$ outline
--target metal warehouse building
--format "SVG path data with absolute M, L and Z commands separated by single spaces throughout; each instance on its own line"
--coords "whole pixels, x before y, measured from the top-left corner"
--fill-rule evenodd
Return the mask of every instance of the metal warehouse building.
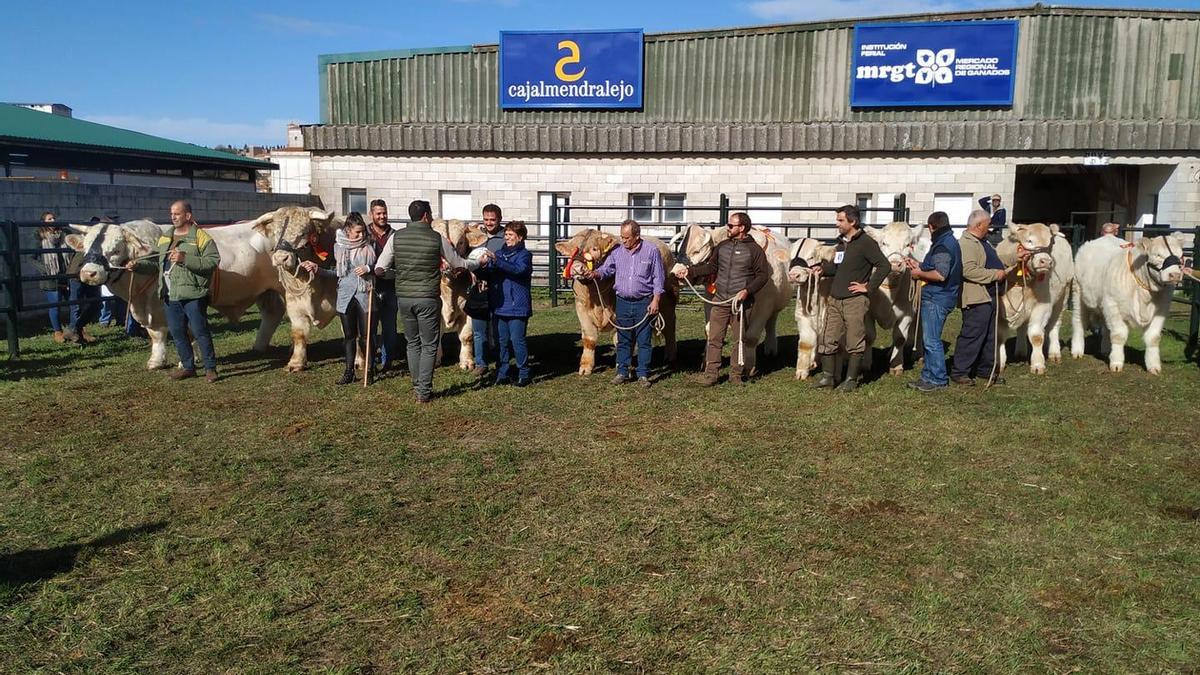
M 502 110 L 498 103 L 498 45 L 327 55 L 319 60 L 321 124 L 304 127 L 304 146 L 312 152 L 312 189 L 326 205 L 347 210 L 363 207 L 367 198 L 384 197 L 396 208 L 415 198 L 428 199 L 443 217 L 475 217 L 488 201 L 503 205 L 506 218 L 545 221 L 551 193 L 574 204 L 668 206 L 663 221 L 714 220 L 713 212 L 688 213 L 688 205 L 711 205 L 725 192 L 734 205 L 755 205 L 755 222 L 829 222 L 829 214 L 770 211 L 773 206 L 824 206 L 854 202 L 879 207 L 907 204 L 915 221 L 933 210 L 947 210 L 960 222 L 979 196 L 1001 193 L 1011 220 L 1095 224 L 1109 220 L 1194 227 L 1200 220 L 1200 12 L 1037 7 L 952 14 L 889 17 L 888 22 L 923 22 L 1017 20 L 1018 36 L 1011 106 L 865 109 L 850 105 L 855 28 L 885 21 L 868 19 L 645 35 L 644 102 L 640 110 Z

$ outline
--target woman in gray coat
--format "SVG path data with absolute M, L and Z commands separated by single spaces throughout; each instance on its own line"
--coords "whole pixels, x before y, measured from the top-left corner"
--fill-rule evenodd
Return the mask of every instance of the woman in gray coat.
M 373 377 L 373 362 L 360 342 L 365 340 L 368 334 L 367 317 L 369 297 L 373 292 L 373 272 L 376 254 L 368 236 L 365 222 L 359 212 L 351 212 L 346 218 L 343 227 L 337 231 L 334 249 L 335 269 L 321 269 L 314 261 L 305 261 L 300 264 L 311 273 L 326 276 L 336 276 L 338 280 L 336 308 L 341 318 L 344 337 L 345 365 L 344 372 L 336 384 L 345 385 L 355 381 L 355 360 L 360 348 L 370 371 L 367 376 L 369 382 Z

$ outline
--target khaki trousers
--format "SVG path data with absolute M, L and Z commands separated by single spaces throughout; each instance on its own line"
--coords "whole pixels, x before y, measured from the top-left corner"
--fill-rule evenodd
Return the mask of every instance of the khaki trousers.
M 823 355 L 832 355 L 843 349 L 849 354 L 864 354 L 866 347 L 866 323 L 869 306 L 869 298 L 864 294 L 845 299 L 830 299 L 827 309 L 824 328 L 819 340 L 819 353 Z

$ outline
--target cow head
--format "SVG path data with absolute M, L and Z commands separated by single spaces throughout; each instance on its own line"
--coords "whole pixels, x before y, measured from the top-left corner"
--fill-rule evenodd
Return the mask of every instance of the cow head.
M 829 262 L 833 260 L 835 247 L 831 245 L 822 244 L 819 240 L 810 238 L 803 238 L 793 244 L 790 251 L 791 265 L 788 272 L 788 279 L 795 284 L 805 283 L 814 273 L 813 266 L 820 262 Z
M 311 244 L 320 240 L 323 235 L 339 227 L 343 219 L 336 217 L 332 211 L 327 212 L 317 208 L 293 206 L 286 206 L 262 215 L 253 221 L 253 229 L 266 238 L 271 247 L 271 260 L 274 267 L 291 271 L 296 269 L 306 249 L 313 250 Z
M 1026 225 L 1012 225 L 1007 228 L 1005 233 L 1006 239 L 1022 248 L 1030 254 L 1027 265 L 1030 270 L 1036 273 L 1043 273 L 1050 272 L 1054 267 L 1053 247 L 1057 245 L 1068 245 L 1059 234 L 1059 228 L 1057 224 L 1034 223 Z
M 879 228 L 867 227 L 863 231 L 877 242 L 882 252 L 887 258 L 891 267 L 890 277 L 895 278 L 902 274 L 906 268 L 904 262 L 907 257 L 922 261 L 932 246 L 928 228 L 923 225 L 910 226 L 901 222 L 893 222 Z
M 1177 233 L 1163 236 L 1144 237 L 1139 240 L 1134 249 L 1135 260 L 1144 256 L 1151 283 L 1159 287 L 1170 286 L 1181 282 L 1183 278 L 1183 264 L 1184 242 Z
M 717 244 L 728 237 L 726 229 L 722 227 L 709 229 L 692 222 L 675 237 L 681 238 L 678 251 L 675 256 L 679 264 L 693 265 L 705 262 L 711 255 Z
M 431 225 L 432 229 L 440 234 L 449 241 L 459 256 L 465 257 L 469 250 L 468 225 L 459 220 L 434 220 Z M 449 273 L 456 277 L 460 276 L 466 271 L 460 268 L 454 268 Z
M 153 250 L 152 246 L 162 231 L 159 226 L 148 220 L 139 220 L 124 224 L 102 223 L 87 226 L 77 225 L 68 226 L 74 233 L 66 236 L 64 240 L 68 246 L 85 254 L 79 274 L 80 281 L 93 286 L 104 285 L 109 279 L 111 269 L 122 267 L 132 259 L 148 254 Z
M 617 238 L 611 234 L 588 228 L 578 232 L 569 240 L 564 242 L 558 242 L 555 247 L 559 254 L 569 257 L 575 256 L 576 261 L 594 269 L 602 264 L 617 243 Z

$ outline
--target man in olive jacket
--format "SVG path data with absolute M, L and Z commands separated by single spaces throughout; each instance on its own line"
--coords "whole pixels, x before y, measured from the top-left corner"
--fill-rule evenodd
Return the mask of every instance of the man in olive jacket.
M 171 235 L 162 235 L 157 242 L 156 256 L 127 264 L 127 268 L 133 271 L 158 274 L 158 292 L 164 303 L 168 326 L 180 359 L 180 367 L 169 375 L 173 380 L 180 380 L 196 376 L 195 357 L 188 333 L 189 329 L 200 347 L 205 371 L 205 380 L 210 383 L 217 382 L 216 358 L 206 314 L 208 305 L 210 284 L 220 262 L 220 255 L 212 238 L 195 224 L 190 203 L 181 200 L 171 204 L 170 215 L 175 228 Z
M 819 338 L 818 351 L 820 355 L 822 375 L 815 385 L 819 388 L 837 388 L 841 391 L 853 391 L 856 387 L 865 350 L 871 347 L 866 341 L 869 304 L 869 293 L 881 285 L 890 271 L 890 265 L 875 240 L 864 232 L 860 224 L 858 208 L 851 204 L 837 208 L 836 221 L 840 235 L 833 260 L 821 263 L 821 276 L 833 276 L 824 328 Z M 847 378 L 839 384 L 835 356 L 844 349 L 848 356 Z
M 976 210 L 971 214 L 967 231 L 960 239 L 962 262 L 962 292 L 960 302 L 962 317 L 962 327 L 956 343 L 950 377 L 950 382 L 970 386 L 974 385 L 972 374 L 988 378 L 993 372 L 995 352 L 995 301 L 998 284 L 1003 281 L 1006 275 L 1003 263 L 987 239 L 991 218 L 984 210 Z M 991 384 L 1002 384 L 1004 379 L 997 377 Z
M 409 206 L 410 221 L 405 228 L 397 230 L 391 237 L 392 246 L 385 249 L 376 262 L 375 275 L 383 276 L 393 267 L 398 311 L 404 326 L 409 366 L 417 403 L 428 403 L 432 396 L 432 379 L 442 327 L 441 304 L 441 280 L 443 259 L 452 268 L 465 268 L 474 272 L 480 264 L 460 257 L 447 239 L 432 229 L 431 207 L 427 201 L 415 200 Z

